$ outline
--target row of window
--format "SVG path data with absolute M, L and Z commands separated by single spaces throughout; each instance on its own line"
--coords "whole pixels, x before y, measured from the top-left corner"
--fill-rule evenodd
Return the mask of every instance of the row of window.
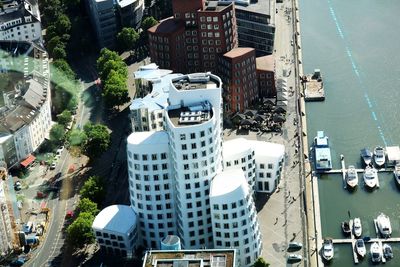
M 152 175 L 141 175 L 138 173 L 137 172 L 134 176 L 136 181 L 151 181 L 149 182 L 155 181 L 159 181 L 161 177 L 161 175 L 156 174 Z M 168 173 L 164 173 L 163 175 L 162 173 L 162 179 L 164 180 L 168 180 L 169 178 L 169 177 Z M 129 173 L 130 177 L 133 177 L 133 174 L 130 170 Z M 150 179 L 151 177 L 152 179 L 152 180 Z
M 167 159 L 167 153 L 162 153 L 160 154 L 149 154 L 151 155 L 145 154 L 140 155 L 138 154 L 133 154 L 133 158 L 134 160 L 138 160 L 141 159 L 142 161 L 146 161 L 150 159 L 154 161 L 159 159 L 163 160 Z M 131 158 L 132 158 L 132 152 L 130 151 L 128 151 L 128 157 Z

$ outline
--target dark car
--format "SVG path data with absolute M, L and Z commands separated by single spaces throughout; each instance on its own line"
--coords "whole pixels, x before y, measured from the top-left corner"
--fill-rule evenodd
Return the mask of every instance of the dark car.
M 60 173 L 59 171 L 54 177 L 55 180 L 59 179 L 62 175 L 61 171 Z

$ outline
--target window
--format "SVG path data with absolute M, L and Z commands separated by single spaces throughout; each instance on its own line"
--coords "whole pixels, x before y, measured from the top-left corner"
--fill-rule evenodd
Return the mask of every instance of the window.
M 187 150 L 187 145 L 186 144 L 182 144 L 181 148 L 182 146 L 182 150 Z
M 162 153 L 161 155 L 161 159 L 165 160 L 167 157 L 166 153 Z
M 268 169 L 273 169 L 273 164 L 268 164 Z
M 191 139 L 195 139 L 196 137 L 195 133 L 191 133 L 190 136 Z
M 147 155 L 143 154 L 145 155 L 142 155 L 142 159 L 143 161 L 147 161 L 148 158 Z
M 192 143 L 191 146 L 192 149 L 196 149 L 196 143 Z
M 180 136 L 180 140 L 186 140 L 186 135 L 185 134 L 181 134 Z

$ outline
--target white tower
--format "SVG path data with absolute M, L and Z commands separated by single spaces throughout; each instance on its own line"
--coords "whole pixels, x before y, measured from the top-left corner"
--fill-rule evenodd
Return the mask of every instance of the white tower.
M 261 254 L 262 248 L 261 235 L 257 218 L 257 214 L 253 198 L 244 174 L 241 169 L 231 169 L 223 172 L 217 175 L 213 180 L 211 184 L 210 201 L 214 240 L 214 248 L 223 248 L 234 247 L 237 251 L 237 256 L 238 266 L 250 266 Z

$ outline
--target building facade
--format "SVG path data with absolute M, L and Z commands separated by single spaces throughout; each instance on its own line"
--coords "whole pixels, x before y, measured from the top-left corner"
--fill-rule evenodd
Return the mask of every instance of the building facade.
M 168 68 L 176 72 L 186 73 L 208 71 L 215 72 L 217 65 L 217 58 L 219 54 L 222 54 L 238 46 L 236 24 L 235 12 L 233 4 L 223 5 L 216 1 L 205 2 L 204 0 L 189 1 L 181 0 L 172 0 L 174 16 L 162 21 L 157 25 L 149 29 L 149 43 L 151 60 L 159 65 L 163 68 Z
M 260 257 L 262 250 L 262 246 L 261 235 L 254 201 L 243 171 L 240 169 L 233 169 L 231 170 L 226 170 L 215 177 L 212 181 L 210 193 L 211 213 L 213 226 L 214 248 L 218 249 L 223 248 L 235 248 L 237 252 L 237 266 L 249 266 Z
M 264 98 L 273 97 L 277 96 L 276 82 L 275 75 L 276 77 L 275 70 L 275 59 L 273 55 L 268 55 L 270 56 L 265 56 L 256 58 L 257 77 L 258 81 L 258 90 L 260 99 Z
M 19 73 L 10 86 L 15 89 L 3 94 L 5 105 L 0 111 L 2 115 L 0 122 L 1 146 L 3 149 L 3 159 L 7 164 L 8 167 L 12 167 L 15 163 L 20 161 L 36 150 L 45 139 L 48 138 L 51 125 L 51 102 L 49 72 L 49 66 L 47 54 L 43 48 L 32 42 L 0 41 L 0 47 L 3 58 L 0 61 L 1 72 L 6 73 L 11 71 Z M 14 145 L 10 145 L 9 135 L 12 135 Z M 11 57 L 11 52 L 19 57 Z
M 96 216 L 92 224 L 92 228 L 97 241 L 99 243 L 101 251 L 107 254 L 131 258 L 134 254 L 136 248 L 138 236 L 137 231 L 137 221 L 136 214 L 130 206 L 122 205 L 113 205 L 105 208 Z
M 117 6 L 118 16 L 121 27 L 131 27 L 136 29 L 140 27 L 140 24 L 142 20 L 144 9 L 144 0 L 118 0 L 117 2 Z
M 260 0 L 256 1 L 250 1 L 249 5 L 243 5 L 239 3 L 235 6 L 237 24 L 239 47 L 251 47 L 255 49 L 257 57 L 268 55 L 271 55 L 274 51 L 275 25 L 275 14 L 276 5 L 275 1 L 267 0 Z
M 12 228 L 11 221 L 10 213 L 12 214 L 11 207 L 7 205 L 7 201 L 5 193 L 5 182 L 2 180 L 0 180 L 0 249 L 1 257 L 8 254 L 13 250 L 13 246 L 16 241 L 14 238 L 14 229 Z
M 36 1 L 20 0 L 10 1 L 2 3 L 2 7 L 0 10 L 0 40 L 28 41 L 42 41 L 40 13 L 38 4 Z
M 258 81 L 256 75 L 256 65 L 255 52 L 253 48 L 235 48 L 222 55 L 219 61 L 217 73 L 221 76 L 221 78 L 224 83 L 224 107 L 226 112 L 230 114 L 243 111 L 253 104 L 258 100 Z

